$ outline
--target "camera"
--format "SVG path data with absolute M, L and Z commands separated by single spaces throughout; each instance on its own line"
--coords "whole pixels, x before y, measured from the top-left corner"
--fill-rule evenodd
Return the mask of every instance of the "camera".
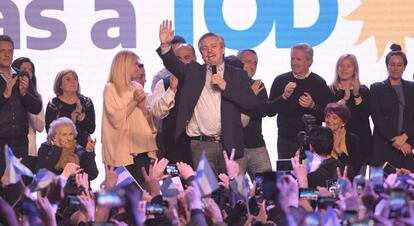
M 17 73 L 13 74 L 13 77 L 23 77 L 25 76 L 29 78 L 30 80 L 30 77 L 28 73 L 26 71 L 17 69 L 18 68 L 13 68 L 13 70 Z
M 304 152 L 304 150 L 307 150 L 309 145 L 309 134 L 313 127 L 314 128 L 316 125 L 316 118 L 312 115 L 308 114 L 304 114 L 302 117 L 302 122 L 303 122 L 305 126 L 305 130 L 303 131 L 299 131 L 296 137 L 296 141 L 299 146 L 300 150 L 300 159 L 302 160 L 306 158 L 306 156 Z

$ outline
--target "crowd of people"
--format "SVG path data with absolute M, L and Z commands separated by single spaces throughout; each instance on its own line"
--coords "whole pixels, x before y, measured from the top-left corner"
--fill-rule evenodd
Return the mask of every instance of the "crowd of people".
M 56 97 L 50 100 L 43 111 L 42 95 L 36 89 L 35 65 L 28 57 L 13 59 L 14 43 L 8 35 L 0 35 L 0 120 L 0 225 L 341 225 L 414 225 L 414 148 L 414 83 L 401 78 L 409 61 L 400 46 L 394 43 L 384 62 L 389 76 L 386 80 L 372 84 L 370 88 L 360 83 L 358 61 L 354 54 L 343 54 L 337 61 L 334 80 L 330 86 L 319 74 L 310 70 L 313 60 L 313 49 L 307 43 L 299 43 L 291 47 L 291 70 L 275 78 L 269 93 L 260 79 L 253 79 L 258 65 L 258 55 L 254 49 L 241 49 L 236 56 L 225 56 L 225 41 L 220 35 L 209 32 L 199 38 L 198 47 L 204 63 L 197 62 L 195 49 L 180 36 L 175 36 L 171 21 L 165 19 L 160 26 L 159 34 L 160 46 L 156 51 L 165 67 L 154 76 L 150 95 L 144 91 L 146 79 L 145 68 L 139 56 L 131 50 L 121 50 L 114 56 L 103 93 L 102 136 L 102 150 L 95 150 L 96 139 L 92 137 L 96 126 L 93 100 L 81 94 L 78 75 L 74 69 L 65 69 L 57 73 L 53 88 Z M 262 132 L 262 118 L 277 115 L 278 138 L 277 143 L 278 164 L 274 173 Z M 106 173 L 99 191 L 92 191 L 90 184 L 101 173 Z M 36 133 L 47 131 L 47 140 L 38 146 L 36 142 Z M 98 172 L 96 153 L 101 151 L 105 172 Z M 34 187 L 42 174 L 53 176 Z M 35 175 L 23 173 L 25 167 Z M 19 161 L 10 156 L 9 150 Z M 370 118 L 374 126 L 371 131 Z

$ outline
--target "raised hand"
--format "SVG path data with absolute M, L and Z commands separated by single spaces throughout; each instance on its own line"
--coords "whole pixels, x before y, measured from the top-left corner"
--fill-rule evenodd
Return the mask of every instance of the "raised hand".
M 301 164 L 299 158 L 299 156 L 294 156 L 296 157 L 291 158 L 291 161 L 294 175 L 295 175 L 298 181 L 299 187 L 303 188 L 307 188 L 308 187 L 307 172 L 306 167 L 304 163 Z
M 114 186 L 116 185 L 118 178 L 118 176 L 116 172 L 115 171 L 115 167 L 107 165 L 105 165 L 105 190 L 107 191 L 111 191 Z
M 12 91 L 14 86 L 15 85 L 18 78 L 16 77 L 14 77 L 14 78 L 7 82 L 3 95 L 5 98 L 9 98 L 12 95 Z
M 226 82 L 220 75 L 216 74 L 213 74 L 211 80 L 211 84 L 216 85 L 217 85 L 220 90 L 223 91 L 225 90 L 227 82 L 226 84 Z
M 36 201 L 36 204 L 40 211 L 42 220 L 47 224 L 45 225 L 57 225 L 55 216 L 53 208 L 47 197 L 38 197 Z
M 82 173 L 76 174 L 75 176 L 76 182 L 77 187 L 82 186 L 85 191 L 89 191 L 89 185 L 88 174 L 84 172 Z
M 361 85 L 359 80 L 353 80 L 352 83 L 352 92 L 354 96 L 360 95 L 359 94 L 360 87 Z
M 292 95 L 296 87 L 296 83 L 294 82 L 289 82 L 285 87 L 284 92 L 282 96 L 282 98 L 287 99 Z
M 18 76 L 19 80 L 19 92 L 21 96 L 25 96 L 28 88 L 29 86 L 29 77 L 27 76 Z
M 144 90 L 139 88 L 140 89 L 136 89 L 133 94 L 134 100 L 137 102 L 139 106 L 143 105 L 144 101 L 145 101 L 146 97 Z
M 79 165 L 70 162 L 66 164 L 63 171 L 61 175 L 65 176 L 67 180 L 70 176 L 71 176 L 81 172 L 82 170 Z
M 265 87 L 260 79 L 257 80 L 252 83 L 251 88 L 253 92 L 256 96 L 258 95 L 260 91 L 262 91 Z
M 238 176 L 240 172 L 240 168 L 237 162 L 235 160 L 234 162 L 235 153 L 235 149 L 232 149 L 230 156 L 230 157 L 228 156 L 227 151 L 223 151 L 223 154 L 227 171 L 227 174 L 230 179 Z
M 170 80 L 170 89 L 175 93 L 177 91 L 178 83 L 178 79 L 173 75 L 171 75 Z
M 47 191 L 46 196 L 50 202 L 50 203 L 55 204 L 59 204 L 61 200 L 62 201 L 65 196 L 64 191 L 64 187 L 66 183 L 66 178 L 64 179 L 63 177 L 59 176 L 57 177 L 55 177 L 50 184 Z
M 210 218 L 215 225 L 221 222 L 223 222 L 223 216 L 222 216 L 220 208 L 215 201 L 211 198 L 204 198 L 203 201 L 205 208 L 205 212 L 206 216 Z
M 97 141 L 95 137 L 95 139 L 93 139 L 90 137 L 88 137 L 88 141 L 85 149 L 87 152 L 93 152 L 95 148 L 95 145 Z
M 195 174 L 195 173 L 191 166 L 185 163 L 181 162 L 177 162 L 176 165 L 181 177 L 185 180 L 187 180 L 190 176 L 194 176 Z
M 221 185 L 227 190 L 229 190 L 229 179 L 230 179 L 226 174 L 222 173 L 221 172 L 218 176 L 220 180 L 219 185 Z
M 93 193 L 88 191 L 85 191 L 81 193 L 83 194 L 77 196 L 78 200 L 79 198 L 80 206 L 80 210 L 84 215 L 86 217 L 86 221 L 93 221 L 95 218 L 95 202 L 94 200 Z
M 312 108 L 316 105 L 315 104 L 312 97 L 309 93 L 305 92 L 301 97 L 300 95 L 299 101 L 299 105 L 305 108 Z
M 172 20 L 163 20 L 162 24 L 160 25 L 159 32 L 159 38 L 162 45 L 166 45 L 165 44 L 169 45 L 173 39 L 174 37 L 174 31 L 172 28 Z
M 151 166 L 150 166 L 148 174 L 144 167 L 141 167 L 141 171 L 144 177 L 145 181 L 146 188 L 147 188 L 151 196 L 154 197 L 160 194 L 160 185 L 158 180 L 153 174 L 153 170 Z
M 164 177 L 164 171 L 169 162 L 169 160 L 165 158 L 163 158 L 159 160 L 157 159 L 155 160 L 152 166 L 152 175 L 158 180 L 162 180 Z

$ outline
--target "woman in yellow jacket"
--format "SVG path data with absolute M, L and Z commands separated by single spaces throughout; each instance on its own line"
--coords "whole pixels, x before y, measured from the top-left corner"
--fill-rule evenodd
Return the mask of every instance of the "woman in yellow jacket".
M 139 57 L 131 51 L 123 50 L 116 54 L 112 62 L 108 80 L 104 89 L 103 99 L 102 138 L 102 150 L 103 162 L 108 165 L 115 166 L 125 166 L 139 184 L 145 182 L 140 169 L 143 165 L 147 171 L 150 164 L 150 160 L 156 158 L 156 152 L 157 148 L 155 140 L 156 130 L 154 126 L 150 112 L 146 109 L 147 103 L 147 99 L 143 87 L 132 79 L 144 70 Z

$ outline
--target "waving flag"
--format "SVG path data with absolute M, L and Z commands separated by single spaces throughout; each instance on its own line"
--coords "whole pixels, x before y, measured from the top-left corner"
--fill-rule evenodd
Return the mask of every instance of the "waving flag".
M 321 157 L 317 154 L 313 152 L 307 150 L 306 152 L 305 150 L 306 158 L 306 168 L 308 173 L 311 173 L 317 170 L 322 162 L 322 161 Z
M 116 190 L 121 188 L 132 183 L 135 183 L 139 188 L 139 189 L 143 190 L 143 189 L 134 178 L 127 169 L 123 166 L 120 166 L 116 168 L 115 171 L 117 175 L 118 176 L 117 181 L 113 190 Z M 107 181 L 103 181 L 101 184 L 101 186 L 105 184 L 106 182 Z
M 328 207 L 325 214 L 322 219 L 322 225 L 327 226 L 340 226 L 339 221 L 337 217 L 333 208 L 332 207 Z
M 43 168 L 39 170 L 39 171 L 33 178 L 33 180 L 28 187 L 31 191 L 32 192 L 36 192 L 45 188 L 50 184 L 55 177 L 56 175 L 52 172 L 46 169 Z
M 4 145 L 6 168 L 2 177 L 2 181 L 3 185 L 6 185 L 18 183 L 22 179 L 22 175 L 27 175 L 25 176 L 33 177 L 33 174 L 30 169 L 29 169 L 25 166 L 14 156 L 13 152 L 8 145 Z
M 212 193 L 214 191 L 219 188 L 218 182 L 216 177 L 210 165 L 209 164 L 207 159 L 206 158 L 204 150 L 203 152 L 200 161 L 198 165 L 195 178 L 195 182 L 196 182 L 200 190 L 202 196 L 205 196 Z

